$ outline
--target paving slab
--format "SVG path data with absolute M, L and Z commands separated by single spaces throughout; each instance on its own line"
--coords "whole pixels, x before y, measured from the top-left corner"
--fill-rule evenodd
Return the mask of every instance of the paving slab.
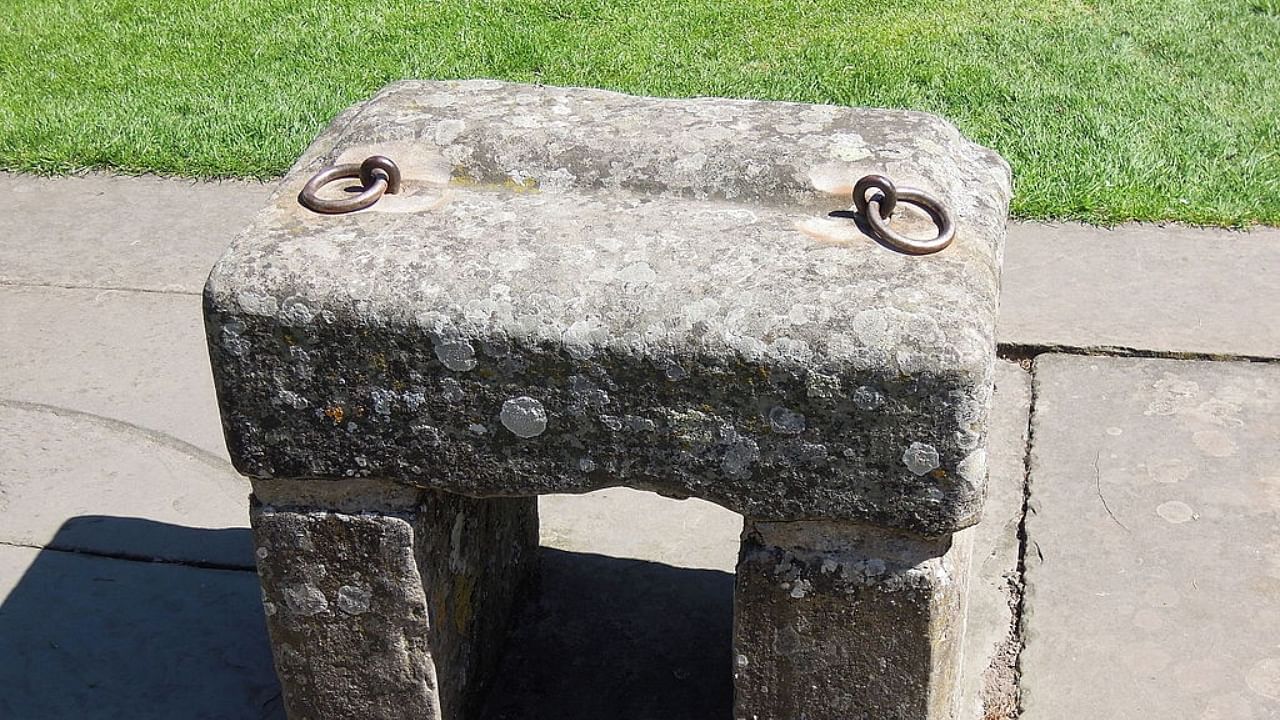
M 165 434 L 218 457 L 227 457 L 208 364 L 199 296 L 80 289 L 72 290 L 42 287 L 0 287 L 0 357 L 4 357 L 4 372 L 0 373 L 0 399 L 45 405 L 91 414 L 135 425 L 146 431 Z
M 250 569 L 254 567 L 253 547 L 247 528 L 248 483 L 234 472 L 225 460 L 159 433 L 145 431 L 133 425 L 96 416 L 42 406 L 0 401 L 0 487 L 0 541 L 23 545 Z
M 0 287 L 0 352 L 6 359 L 0 378 L 0 430 L 7 439 L 0 447 L 0 541 L 108 554 L 237 567 L 253 567 L 252 548 L 247 533 L 249 483 L 233 471 L 226 456 L 207 359 L 198 296 L 40 287 Z M 176 526 L 187 528 L 238 528 L 222 535 L 156 530 Z M 168 523 L 110 523 L 111 533 L 100 530 L 104 518 L 130 518 Z
M 0 659 L 0 718 L 53 720 L 79 718 L 134 720 L 141 718 L 223 719 L 224 718 L 284 719 L 271 659 L 256 576 L 251 573 L 109 559 L 72 553 L 0 546 Z
M 667 564 L 678 567 L 717 570 L 734 573 L 744 517 L 713 503 L 695 498 L 680 500 L 663 497 L 655 493 L 619 487 L 578 495 L 547 495 L 538 497 L 541 545 L 572 553 L 584 553 Z
M 198 293 L 208 270 L 236 231 L 260 208 L 274 185 L 254 182 L 206 182 L 145 176 L 129 177 L 95 173 L 79 177 L 44 177 L 0 172 L 0 192 L 6 199 L 5 213 L 0 213 L 0 284 L 41 284 Z
M 1127 352 L 1259 358 L 1280 358 L 1280 323 L 1270 321 L 1280 310 L 1280 278 L 1273 269 L 1280 266 L 1280 227 L 1240 232 L 1135 223 L 1108 229 L 1076 224 L 1014 223 L 1010 225 L 1004 266 L 1002 302 L 997 334 L 1001 344 L 1050 348 L 1100 349 Z
M 1028 516 L 1022 665 L 1023 719 L 1127 718 L 1263 720 L 1280 716 L 1280 527 L 1280 365 L 1118 358 L 1043 356 L 1035 362 L 1036 391 Z

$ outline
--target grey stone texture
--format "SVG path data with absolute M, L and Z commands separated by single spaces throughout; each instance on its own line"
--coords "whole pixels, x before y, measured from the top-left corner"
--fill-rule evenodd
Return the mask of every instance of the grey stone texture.
M 252 519 L 267 622 L 272 636 L 275 662 L 290 718 L 472 718 L 502 650 L 512 609 L 536 566 L 537 528 L 535 500 L 528 498 L 474 499 L 426 490 L 407 498 L 403 489 L 365 481 L 366 487 L 347 488 L 363 512 L 333 512 L 348 501 L 331 498 L 327 509 L 254 505 Z
M 1081 717 L 1264 720 L 1280 716 L 1280 473 L 1280 367 L 1270 364 L 1044 356 L 1035 361 L 1036 401 L 1027 530 L 1023 669 L 1024 720 L 1052 720 Z
M 577 496 L 544 496 L 538 499 L 543 550 L 541 592 L 536 602 L 522 611 L 484 716 L 493 720 L 546 718 L 592 720 L 605 716 L 691 720 L 732 716 L 732 626 L 733 588 L 743 517 L 698 499 L 676 501 L 621 487 Z M 959 717 L 965 720 L 1005 720 L 1014 716 L 1017 702 L 1013 621 L 1018 596 L 1019 527 L 1022 509 L 1031 376 L 1015 363 L 999 362 L 992 410 L 990 491 L 982 523 L 962 532 L 973 536 L 972 572 L 963 653 Z
M 741 556 L 737 567 L 734 614 L 735 719 L 768 720 L 803 717 L 860 720 L 953 720 L 959 711 L 959 675 L 972 536 L 964 533 L 952 538 L 926 538 L 831 521 L 760 523 L 749 521 L 744 529 Z
M 213 269 L 204 292 L 206 327 L 224 431 L 236 469 L 258 481 L 254 526 L 268 618 L 287 707 L 295 717 L 471 717 L 492 669 L 536 539 L 536 495 L 623 486 L 709 500 L 746 516 L 734 595 L 735 715 L 744 718 L 838 717 L 954 719 L 961 705 L 960 675 L 972 533 L 952 534 L 978 521 L 988 476 L 987 434 L 995 374 L 995 318 L 1009 189 L 1008 165 L 939 119 L 920 114 L 716 99 L 669 100 L 481 81 L 395 84 L 334 120 Z M 864 237 L 849 215 L 849 186 L 869 172 L 886 172 L 940 194 L 961 228 L 957 242 L 937 256 L 902 256 Z M 404 191 L 351 215 L 319 216 L 297 204 L 296 189 L 324 165 L 376 154 L 399 156 L 405 167 Z M 370 499 L 361 478 L 378 478 L 388 497 Z M 480 516 L 476 531 L 462 531 L 467 515 Z M 361 612 L 342 612 L 355 592 Z
M 998 334 L 999 343 L 1048 349 L 1065 348 L 1217 357 L 1280 358 L 1280 323 L 1267 321 L 1280 309 L 1280 284 L 1269 270 L 1280 264 L 1280 227 L 1231 232 L 1186 227 L 1133 224 L 1107 229 L 1074 224 L 1015 223 L 1010 226 Z
M 264 209 L 215 266 L 204 291 L 207 327 L 228 444 L 237 469 L 255 478 L 379 477 L 474 495 L 580 492 L 616 484 L 708 499 L 758 519 L 842 518 L 940 536 L 976 522 L 982 501 L 996 306 L 1010 178 L 1005 163 L 936 117 L 915 113 L 716 99 L 658 100 L 594 91 L 473 82 L 400 82 L 340 116 L 302 157 Z M 849 218 L 828 216 L 849 209 L 851 183 L 873 170 L 931 190 L 951 208 L 960 229 L 956 244 L 936 256 L 906 257 L 870 241 Z M 392 155 L 404 165 L 406 190 L 361 213 L 320 217 L 298 206 L 295 192 L 323 165 L 376 152 Z

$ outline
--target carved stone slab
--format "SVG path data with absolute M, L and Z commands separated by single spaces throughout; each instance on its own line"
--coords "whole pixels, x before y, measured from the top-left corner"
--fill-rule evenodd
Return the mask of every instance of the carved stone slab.
M 208 334 L 226 435 L 236 468 L 254 478 L 376 478 L 477 496 L 581 492 L 616 484 L 708 499 L 761 521 L 832 518 L 939 536 L 977 522 L 985 484 L 987 416 L 993 377 L 995 315 L 1010 182 L 1006 163 L 938 118 L 918 113 L 723 99 L 661 100 L 606 92 L 471 81 L 397 83 L 337 118 L 284 179 L 280 190 L 214 268 L 204 291 Z M 957 221 L 956 241 L 941 253 L 917 258 L 896 253 L 865 236 L 854 219 L 829 214 L 850 210 L 852 183 L 873 171 L 941 197 Z M 296 203 L 297 190 L 321 167 L 378 153 L 391 156 L 404 170 L 404 189 L 363 212 L 317 216 Z M 894 226 L 926 235 L 932 229 L 927 218 L 903 215 Z

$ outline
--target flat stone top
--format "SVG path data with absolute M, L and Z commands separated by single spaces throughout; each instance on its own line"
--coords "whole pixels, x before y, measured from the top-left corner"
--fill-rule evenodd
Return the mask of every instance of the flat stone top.
M 1005 163 L 936 117 L 916 113 L 721 99 L 659 100 L 600 91 L 474 82 L 400 82 L 339 116 L 298 162 L 259 216 L 216 265 L 205 289 L 211 346 L 232 456 L 252 476 L 388 475 L 479 494 L 575 490 L 623 483 L 710 498 L 741 512 L 776 517 L 839 516 L 899 523 L 931 531 L 973 521 L 981 495 L 980 464 L 994 353 L 994 328 L 1009 179 Z M 957 240 L 939 255 L 901 256 L 865 236 L 852 219 L 828 214 L 851 209 L 851 184 L 873 171 L 941 197 L 957 220 Z M 321 217 L 297 205 L 296 193 L 325 164 L 358 161 L 374 153 L 392 156 L 404 171 L 404 190 L 357 214 Z M 907 216 L 894 222 L 921 235 L 933 232 L 927 218 Z M 411 427 L 431 427 L 421 443 L 405 437 Z M 686 468 L 674 457 L 673 441 L 691 454 Z M 753 476 L 772 484 L 742 495 Z M 906 493 L 909 507 L 884 507 Z

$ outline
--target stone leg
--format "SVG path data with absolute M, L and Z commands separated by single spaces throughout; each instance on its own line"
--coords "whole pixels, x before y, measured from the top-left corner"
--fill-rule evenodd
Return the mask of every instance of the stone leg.
M 957 716 L 960 659 L 964 629 L 971 532 L 943 538 L 926 538 L 841 522 L 759 522 L 748 519 L 744 529 L 736 580 L 734 622 L 735 720 L 951 720 Z
M 466 720 L 474 711 L 500 656 L 512 607 L 536 565 L 537 531 L 536 498 L 477 499 L 374 481 L 264 481 L 255 481 L 251 516 L 268 627 L 288 715 L 295 720 L 364 719 Z

